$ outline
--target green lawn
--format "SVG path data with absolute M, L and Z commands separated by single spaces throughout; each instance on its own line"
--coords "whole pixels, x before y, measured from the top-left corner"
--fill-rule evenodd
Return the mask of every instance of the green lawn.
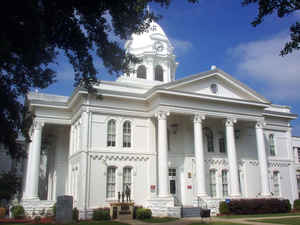
M 67 225 L 128 225 L 127 223 L 123 223 L 114 221 L 100 221 L 94 222 L 96 221 L 85 221 L 78 223 L 72 223 Z M 20 223 L 16 224 L 8 224 L 11 225 L 36 225 L 38 224 L 23 223 Z M 47 223 L 49 224 L 45 223 L 47 224 L 41 224 L 44 225 L 55 225 L 55 223 Z M 2 224 L 4 225 L 4 223 Z
M 152 217 L 151 219 L 147 219 L 141 220 L 142 222 L 153 223 L 160 223 L 169 222 L 177 220 L 177 218 L 165 217 L 160 217 L 162 218 L 158 217 Z
M 294 218 L 285 218 L 277 219 L 273 218 L 273 219 L 255 220 L 251 220 L 256 222 L 271 223 L 283 224 L 294 225 L 299 225 L 300 223 L 300 217 L 296 217 Z
M 223 222 L 202 222 L 204 223 L 198 222 L 199 223 L 195 222 L 197 223 L 192 223 L 188 225 L 201 225 L 205 224 L 210 225 L 245 225 L 243 224 L 237 223 Z
M 233 219 L 236 218 L 253 218 L 268 217 L 289 216 L 300 216 L 300 213 L 275 213 L 271 214 L 262 214 L 246 215 L 233 215 L 223 216 L 219 216 L 219 218 Z

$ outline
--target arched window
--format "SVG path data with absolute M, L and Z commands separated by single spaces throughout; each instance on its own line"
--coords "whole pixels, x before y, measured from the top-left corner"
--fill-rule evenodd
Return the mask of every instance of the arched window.
M 159 65 L 158 64 L 155 68 L 155 80 L 158 81 L 163 81 L 163 68 Z
M 275 150 L 275 149 L 274 134 L 270 134 L 269 137 L 269 146 L 270 154 L 271 156 L 275 156 L 276 155 Z
M 125 121 L 123 125 L 123 147 L 131 147 L 131 122 L 129 121 Z
M 204 135 L 206 136 L 207 146 L 208 152 L 214 152 L 214 148 L 213 137 L 213 133 L 211 129 L 207 127 L 205 127 L 204 130 Z
M 107 128 L 107 146 L 111 146 L 112 147 L 116 146 L 116 121 L 113 119 L 112 119 L 108 121 Z
M 132 168 L 128 167 L 124 167 L 126 168 L 123 168 L 123 191 L 125 192 L 127 187 L 128 187 L 130 192 L 132 191 L 132 176 L 131 174 Z
M 147 74 L 146 67 L 144 65 L 140 65 L 137 70 L 137 78 L 146 79 L 147 78 Z
M 115 196 L 116 179 L 116 168 L 114 167 L 108 167 L 107 170 L 107 190 L 106 194 L 107 198 L 114 198 Z

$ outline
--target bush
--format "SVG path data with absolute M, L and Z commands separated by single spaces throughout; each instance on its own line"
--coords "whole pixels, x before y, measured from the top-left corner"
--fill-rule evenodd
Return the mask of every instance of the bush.
M 229 210 L 231 214 L 255 214 L 274 213 L 285 213 L 290 212 L 291 208 L 291 206 L 289 200 L 273 199 L 241 199 L 239 200 L 231 200 L 228 204 Z
M 293 209 L 296 210 L 300 210 L 300 199 L 296 199 L 295 201 L 294 199 Z
M 34 222 L 36 223 L 40 223 L 41 221 L 41 217 L 40 216 L 36 216 L 35 218 L 34 216 Z
M 226 215 L 230 214 L 230 212 L 228 204 L 224 201 L 222 201 L 221 203 L 220 201 L 219 210 L 220 214 Z
M 25 216 L 25 212 L 24 208 L 20 205 L 16 205 L 11 208 L 11 212 L 12 214 L 15 219 L 23 219 Z
M 6 214 L 6 209 L 2 207 L 0 209 L 0 218 L 4 218 Z
M 53 216 L 55 219 L 56 215 L 56 204 L 55 202 L 52 208 Z
M 148 219 L 152 218 L 152 211 L 150 209 L 138 208 L 136 211 L 136 218 L 139 219 L 143 220 L 144 219 Z
M 93 212 L 93 214 L 92 219 L 95 220 L 108 220 L 112 219 L 110 217 L 110 212 L 108 208 L 97 208 L 99 209 L 95 209 Z
M 74 221 L 78 222 L 79 220 L 79 212 L 77 208 L 73 208 L 72 213 L 72 217 L 73 221 Z

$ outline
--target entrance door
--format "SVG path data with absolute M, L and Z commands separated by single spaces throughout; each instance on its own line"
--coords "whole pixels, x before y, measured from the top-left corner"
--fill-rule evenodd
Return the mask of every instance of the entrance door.
M 170 194 L 172 195 L 176 195 L 177 190 L 175 189 L 177 189 L 176 186 L 176 169 L 174 168 L 169 168 L 169 186 Z

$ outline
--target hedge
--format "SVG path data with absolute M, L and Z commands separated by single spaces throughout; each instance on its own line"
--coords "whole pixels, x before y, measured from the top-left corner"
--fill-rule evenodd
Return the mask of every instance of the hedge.
M 144 219 L 150 219 L 152 216 L 152 211 L 149 209 L 141 208 L 137 208 L 136 213 L 136 218 L 139 219 L 143 220 Z
M 99 209 L 95 209 L 93 212 L 92 219 L 95 220 L 108 220 L 112 219 L 110 217 L 110 209 L 108 208 L 97 208 Z
M 21 219 L 25 218 L 25 211 L 23 207 L 24 206 L 18 205 L 16 205 L 11 208 L 11 212 L 13 216 L 13 218 L 17 219 Z
M 220 202 L 219 209 L 220 214 L 226 215 L 230 214 L 230 212 L 228 204 L 224 201 L 222 202 Z
M 296 210 L 300 210 L 300 199 L 296 199 L 295 201 L 294 199 L 293 209 Z
M 228 207 L 230 215 L 231 214 L 255 214 L 274 213 L 286 213 L 291 211 L 291 205 L 289 201 L 290 200 L 272 199 L 232 199 L 229 203 L 225 203 Z M 220 203 L 220 208 L 225 208 L 223 202 Z M 221 210 L 220 213 L 222 213 Z

